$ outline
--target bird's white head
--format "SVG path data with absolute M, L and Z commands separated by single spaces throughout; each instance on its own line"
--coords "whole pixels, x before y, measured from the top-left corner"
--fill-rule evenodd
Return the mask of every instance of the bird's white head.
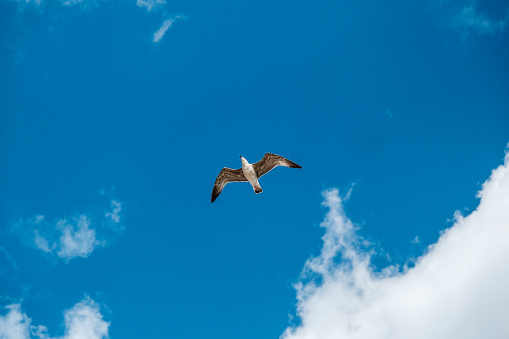
M 239 154 L 239 155 L 241 159 L 242 165 L 244 166 L 249 164 L 246 159 Z

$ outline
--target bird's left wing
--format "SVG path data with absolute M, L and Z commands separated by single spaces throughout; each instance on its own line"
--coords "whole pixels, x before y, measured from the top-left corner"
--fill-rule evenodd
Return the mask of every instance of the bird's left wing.
M 221 171 L 217 177 L 214 185 L 212 193 L 211 202 L 214 202 L 223 189 L 225 185 L 229 182 L 241 182 L 248 181 L 244 175 L 242 169 L 236 169 L 236 170 L 224 167 Z
M 258 162 L 253 164 L 253 167 L 256 173 L 258 178 L 259 178 L 277 166 L 283 166 L 293 168 L 302 168 L 302 167 L 291 161 L 279 155 L 270 153 L 266 153 L 262 159 Z

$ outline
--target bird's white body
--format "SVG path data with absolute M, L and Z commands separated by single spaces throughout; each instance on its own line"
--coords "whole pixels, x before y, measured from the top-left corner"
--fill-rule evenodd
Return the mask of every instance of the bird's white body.
M 242 168 L 243 173 L 246 178 L 248 181 L 252 186 L 256 194 L 257 193 L 261 193 L 262 189 L 258 181 L 258 177 L 253 167 L 253 165 L 248 162 L 245 158 L 241 156 Z

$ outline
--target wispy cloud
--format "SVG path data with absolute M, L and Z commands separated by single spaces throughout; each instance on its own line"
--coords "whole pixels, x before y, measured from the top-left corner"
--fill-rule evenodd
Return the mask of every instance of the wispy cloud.
M 153 38 L 153 42 L 156 43 L 160 41 L 162 39 L 166 32 L 172 25 L 174 21 L 180 18 L 180 16 L 176 16 L 172 18 L 164 21 L 162 25 L 154 34 Z
M 101 313 L 99 304 L 87 296 L 68 310 L 64 311 L 65 329 L 65 334 L 60 339 L 78 339 L 82 338 L 93 339 L 97 339 L 108 338 L 109 327 L 110 323 L 105 321 Z M 6 307 L 7 312 L 4 316 L 0 314 L 0 338 L 11 339 L 26 339 L 35 338 L 46 339 L 50 338 L 47 332 L 47 327 L 42 325 L 36 326 L 32 325 L 32 319 L 27 316 L 22 310 L 20 304 L 13 304 Z
M 68 6 L 81 5 L 86 3 L 85 0 L 62 0 L 62 4 L 66 6 Z
M 60 258 L 67 262 L 75 258 L 87 258 L 96 248 L 107 246 L 109 242 L 121 233 L 123 229 L 120 213 L 122 208 L 121 203 L 115 200 L 111 200 L 111 211 L 105 212 L 99 212 L 103 208 L 96 207 L 93 211 L 86 213 L 82 213 L 72 217 L 53 220 L 48 220 L 42 215 L 38 215 L 32 218 L 23 219 L 12 227 L 12 232 L 21 237 L 23 241 L 29 243 L 45 253 L 55 254 Z
M 38 5 L 40 5 L 41 4 L 43 0 L 18 0 L 18 3 L 33 4 L 31 3 Z
M 166 2 L 165 0 L 137 0 L 137 6 L 140 7 L 148 9 L 146 10 L 148 11 L 152 11 L 151 10 L 159 5 L 163 5 L 167 3 Z
M 506 153 L 504 164 L 495 169 L 478 194 L 480 203 L 476 210 L 466 217 L 456 213 L 454 226 L 442 232 L 437 243 L 429 247 L 427 253 L 418 259 L 413 268 L 390 266 L 378 271 L 371 264 L 372 251 L 357 233 L 357 227 L 346 215 L 343 208 L 344 200 L 335 189 L 325 191 L 323 204 L 329 209 L 321 226 L 325 228 L 321 255 L 308 259 L 299 282 L 295 285 L 297 293 L 297 314 L 301 320 L 300 326 L 287 328 L 282 337 L 287 339 L 308 338 L 391 338 L 395 339 L 414 338 L 509 338 L 509 328 L 506 324 L 509 317 L 509 294 L 506 289 L 509 284 L 509 207 L 509 155 Z
M 17 269 L 17 265 L 15 261 L 6 249 L 5 247 L 1 246 L 0 247 L 0 275 L 6 272 L 10 269 Z
M 20 9 L 37 7 L 42 8 L 49 6 L 44 6 L 46 2 L 52 2 L 50 8 L 54 9 L 62 6 L 67 7 L 71 7 L 75 6 L 80 8 L 97 9 L 107 2 L 99 0 L 13 0 L 18 3 Z M 145 10 L 153 15 L 157 13 L 158 17 L 168 18 L 169 17 L 166 0 L 136 0 L 136 6 Z M 173 17 L 164 21 L 161 27 L 154 33 L 152 42 L 156 43 L 160 41 L 176 19 L 183 18 L 179 14 Z M 135 2 L 133 1 L 122 1 L 114 2 L 115 5 L 122 6 L 130 5 L 133 6 Z M 21 56 L 15 56 L 19 59 Z

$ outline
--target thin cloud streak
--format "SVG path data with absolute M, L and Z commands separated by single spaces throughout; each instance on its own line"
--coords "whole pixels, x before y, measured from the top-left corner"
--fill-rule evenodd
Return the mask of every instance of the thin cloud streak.
M 162 39 L 166 32 L 172 25 L 174 21 L 180 18 L 180 16 L 176 16 L 176 17 L 169 19 L 163 22 L 162 26 L 155 32 L 153 38 L 153 42 L 156 43 L 160 41 Z
M 336 338 L 389 338 L 396 339 L 413 338 L 420 339 L 439 338 L 508 338 L 509 297 L 509 217 L 509 156 L 506 152 L 504 164 L 495 169 L 478 194 L 480 202 L 476 210 L 466 217 L 456 212 L 454 226 L 442 232 L 436 244 L 429 246 L 428 251 L 418 259 L 413 268 L 390 266 L 380 271 L 374 269 L 371 264 L 372 251 L 356 232 L 357 227 L 346 215 L 343 208 L 344 200 L 336 189 L 324 191 L 324 204 L 329 210 L 321 226 L 325 228 L 324 242 L 320 255 L 307 260 L 299 282 L 295 286 L 297 293 L 297 313 L 302 323 L 295 327 L 288 327 L 281 337 L 285 339 Z

